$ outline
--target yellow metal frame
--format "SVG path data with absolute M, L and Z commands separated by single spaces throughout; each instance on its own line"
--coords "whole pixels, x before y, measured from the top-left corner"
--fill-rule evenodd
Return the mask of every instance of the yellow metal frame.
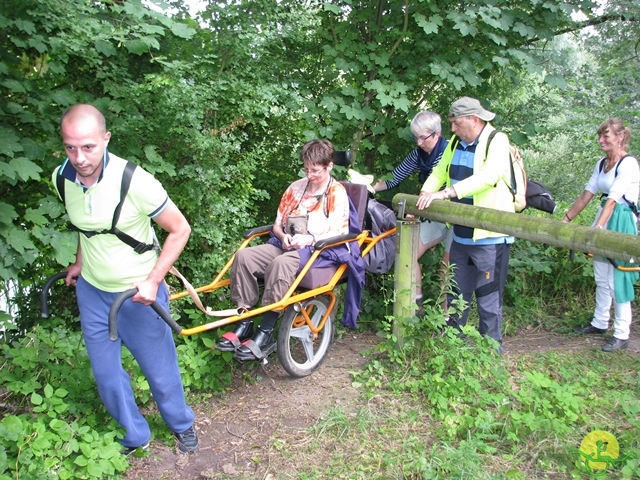
M 356 241 L 361 248 L 361 256 L 363 257 L 382 239 L 395 234 L 395 228 L 375 237 L 371 237 L 369 231 L 364 231 L 355 238 L 329 243 L 321 249 L 314 250 L 309 260 L 298 274 L 288 290 L 280 301 L 267 305 L 244 311 L 242 313 L 194 327 L 180 330 L 180 335 L 189 336 L 221 327 L 254 317 L 273 310 L 283 310 L 290 306 L 320 295 L 327 294 L 330 299 L 330 303 L 321 321 L 317 327 L 313 325 L 307 310 L 303 308 L 300 309 L 301 316 L 315 336 L 322 330 L 336 303 L 336 297 L 333 290 L 341 279 L 347 267 L 346 263 L 339 266 L 329 282 L 323 286 L 304 291 L 298 291 L 299 285 L 322 251 L 349 242 Z M 244 240 L 211 283 L 194 289 L 198 293 L 211 293 L 223 287 L 230 285 L 230 280 L 224 277 L 229 272 L 237 251 L 248 247 L 255 238 L 268 234 L 272 230 L 261 228 Z M 189 296 L 187 290 L 170 295 L 171 301 Z
M 624 266 L 616 265 L 611 262 L 611 260 L 609 260 L 616 269 L 623 272 L 640 272 L 640 266 Z M 588 253 L 590 254 L 587 254 L 588 257 L 593 258 L 594 256 L 595 255 Z

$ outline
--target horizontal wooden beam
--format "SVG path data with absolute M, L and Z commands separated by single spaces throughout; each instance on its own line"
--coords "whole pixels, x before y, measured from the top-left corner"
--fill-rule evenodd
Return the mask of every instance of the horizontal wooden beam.
M 640 240 L 637 236 L 588 227 L 576 224 L 569 224 L 553 219 L 506 212 L 448 201 L 434 201 L 427 209 L 419 210 L 416 205 L 419 196 L 404 194 L 398 194 L 393 197 L 392 203 L 395 211 L 427 218 L 432 220 L 497 232 L 532 241 L 615 259 L 637 263 L 640 258 Z

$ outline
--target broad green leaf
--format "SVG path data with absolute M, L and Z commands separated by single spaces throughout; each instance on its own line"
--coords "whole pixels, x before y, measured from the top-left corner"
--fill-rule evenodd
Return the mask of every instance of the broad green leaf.
M 396 109 L 404 112 L 408 112 L 412 105 L 410 101 L 405 97 L 400 97 L 402 98 L 398 98 L 394 99 L 393 104 Z
M 456 24 L 453 28 L 460 31 L 460 32 L 463 37 L 466 36 L 470 36 L 475 37 L 478 32 L 478 30 L 476 26 L 472 24 L 465 22 L 461 22 Z
M 101 40 L 96 40 L 95 45 L 96 50 L 106 57 L 110 57 L 116 55 L 117 51 L 115 47 L 109 41 Z
M 161 156 L 156 151 L 157 147 L 153 145 L 147 145 L 144 150 L 146 158 L 151 162 L 154 163 L 159 163 L 163 162 L 163 160 Z
M 150 49 L 156 49 L 156 50 L 160 49 L 160 45 L 158 41 L 155 37 L 151 36 L 144 36 L 140 38 L 149 48 Z
M 44 43 L 44 39 L 42 36 L 38 35 L 29 39 L 29 46 L 35 49 L 40 53 L 45 53 L 48 49 L 47 45 Z
M 53 387 L 49 384 L 46 384 L 44 388 L 44 393 L 46 398 L 51 398 L 53 395 L 54 391 Z
M 185 24 L 181 23 L 174 23 L 171 27 L 172 33 L 177 36 L 184 39 L 191 39 L 195 34 L 197 31 Z
M 61 202 L 57 197 L 48 196 L 41 200 L 38 210 L 41 213 L 48 216 L 50 218 L 54 219 L 59 217 L 65 213 L 64 207 Z
M 510 135 L 510 139 L 513 143 L 517 145 L 521 145 L 525 144 L 528 140 L 528 136 L 520 132 L 512 132 Z
M 335 98 L 333 97 L 324 97 L 321 102 L 321 104 L 327 111 L 332 112 L 336 111 L 338 107 L 338 103 L 337 103 Z
M 0 223 L 3 223 L 7 225 L 12 225 L 12 220 L 17 219 L 18 215 L 15 209 L 12 205 L 2 202 L 0 202 Z
M 9 37 L 12 43 L 17 47 L 21 49 L 26 49 L 29 47 L 28 46 L 27 42 L 23 40 L 19 37 L 13 36 Z
M 490 32 L 486 32 L 485 35 L 496 44 L 502 46 L 507 45 L 507 39 L 505 36 L 494 34 L 496 33 Z
M 14 168 L 6 162 L 0 161 L 0 176 L 4 176 L 12 180 L 16 180 L 16 172 Z M 10 184 L 14 185 L 16 183 L 15 181 Z
M 31 250 L 35 249 L 35 246 L 31 240 L 29 232 L 15 228 L 11 233 L 7 239 L 7 243 L 12 247 L 20 254 L 24 254 L 27 250 Z
M 35 405 L 41 405 L 43 401 L 43 397 L 37 393 L 35 392 L 33 392 L 31 396 L 31 403 Z
M 545 78 L 545 82 L 554 87 L 558 88 L 562 90 L 567 89 L 568 85 L 565 79 L 562 77 L 558 75 L 546 75 Z
M 24 157 L 20 157 L 12 159 L 9 163 L 16 171 L 16 172 L 21 179 L 25 181 L 29 180 L 31 178 L 38 181 L 40 177 L 39 173 L 43 171 L 38 165 Z
M 157 147 L 153 145 L 147 145 L 144 149 L 145 156 L 150 163 L 145 166 L 146 170 L 153 174 L 159 173 L 160 172 L 168 174 L 170 176 L 175 176 L 176 174 L 175 166 L 170 163 L 166 161 L 157 153 L 156 149 Z
M 10 90 L 11 92 L 16 93 L 26 93 L 26 89 L 22 83 L 16 80 L 11 79 L 7 79 L 0 82 L 0 84 Z
M 18 18 L 14 22 L 14 24 L 17 28 L 25 33 L 32 35 L 36 33 L 37 29 L 35 24 L 31 21 Z
M 54 417 L 49 424 L 50 428 L 54 431 L 60 433 L 60 432 L 68 429 L 68 427 L 67 423 L 59 419 L 55 418 Z
M 465 73 L 463 73 L 463 77 L 467 83 L 472 86 L 478 86 L 482 84 L 482 79 L 476 72 L 476 71 L 470 68 L 462 68 L 461 71 Z
M 139 39 L 132 39 L 134 40 L 129 40 L 125 42 L 125 46 L 129 52 L 137 55 L 141 55 L 149 52 L 149 48 L 145 42 Z
M 65 266 L 75 263 L 78 246 L 78 234 L 73 232 L 56 232 L 57 234 L 51 237 L 50 244 L 54 251 L 53 253 L 55 260 L 59 265 Z
M 502 66 L 506 66 L 510 64 L 510 60 L 507 58 L 498 56 L 494 56 L 492 59 L 495 64 Z
M 389 153 L 389 149 L 388 145 L 382 144 L 377 148 L 377 152 L 382 155 L 386 155 Z
M 372 58 L 376 65 L 383 67 L 387 66 L 389 63 L 389 57 L 388 53 L 384 52 L 380 53 L 382 54 L 376 55 L 373 54 L 369 56 Z
M 26 429 L 21 420 L 18 416 L 12 415 L 8 415 L 3 418 L 0 422 L 0 435 L 4 438 L 10 441 L 17 441 L 21 437 L 22 437 Z
M 51 95 L 51 100 L 59 105 L 66 107 L 73 105 L 78 102 L 78 98 L 76 96 L 71 90 L 64 89 L 62 90 L 58 90 L 54 91 Z
M 536 30 L 532 27 L 530 27 L 520 22 L 517 22 L 513 27 L 513 31 L 518 33 L 524 38 L 530 37 L 534 37 L 536 33 Z
M 437 34 L 439 29 L 443 24 L 442 18 L 440 15 L 436 15 L 430 16 L 428 20 L 425 16 L 419 13 L 414 13 L 414 19 L 419 26 L 420 26 L 427 35 L 433 34 Z
M 138 2 L 128 1 L 124 3 L 124 9 L 127 14 L 132 16 L 138 19 L 144 18 L 147 14 L 147 9 Z
M 27 222 L 31 222 L 37 225 L 46 225 L 49 221 L 41 212 L 37 210 L 32 208 L 28 208 L 25 212 L 24 219 Z
M 376 97 L 382 106 L 385 107 L 392 104 L 393 103 L 393 99 L 391 96 L 384 92 L 379 92 Z
M 494 7 L 489 7 L 487 8 L 481 8 L 478 13 L 483 22 L 493 28 L 498 29 L 502 29 L 502 24 L 500 16 L 500 10 Z
M 15 134 L 13 130 L 3 126 L 0 126 L 0 154 L 7 155 L 5 156 L 13 157 L 14 152 L 18 152 L 23 150 L 23 148 L 20 144 L 19 137 Z
M 358 107 L 351 106 L 347 105 L 343 105 L 340 109 L 340 112 L 344 114 L 349 120 L 356 119 L 360 120 L 361 118 L 361 109 Z
M 146 34 L 151 35 L 164 35 L 165 31 L 165 29 L 157 25 L 145 24 L 141 26 L 141 31 Z
M 372 80 L 374 81 L 364 83 L 364 87 L 368 89 L 372 89 L 377 91 L 378 92 L 382 92 L 386 91 L 386 88 L 380 80 Z
M 324 2 L 323 5 L 323 9 L 326 11 L 333 13 L 337 15 L 341 15 L 343 12 L 340 6 L 334 4 L 330 2 Z
M 342 87 L 341 91 L 342 95 L 347 96 L 358 98 L 360 95 L 360 91 L 353 86 L 352 85 L 349 85 Z

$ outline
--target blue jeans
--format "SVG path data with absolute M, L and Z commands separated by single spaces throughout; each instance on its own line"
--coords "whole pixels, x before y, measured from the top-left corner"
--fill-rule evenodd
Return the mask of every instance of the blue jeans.
M 110 341 L 108 333 L 108 315 L 111 305 L 120 293 L 105 292 L 91 285 L 80 276 L 76 288 L 82 330 L 93 373 L 96 380 L 100 397 L 107 411 L 127 431 L 121 442 L 126 447 L 137 447 L 149 442 L 151 434 L 149 426 L 136 405 L 129 375 L 122 366 L 121 355 L 122 343 L 129 349 L 140 366 L 149 384 L 152 395 L 166 424 L 173 432 L 182 433 L 192 426 L 194 421 L 193 411 L 186 403 L 177 357 L 177 353 L 171 330 L 152 308 L 127 299 L 121 306 L 118 316 L 118 337 L 116 341 Z M 168 292 L 163 284 L 158 290 L 157 299 L 158 304 L 168 309 Z

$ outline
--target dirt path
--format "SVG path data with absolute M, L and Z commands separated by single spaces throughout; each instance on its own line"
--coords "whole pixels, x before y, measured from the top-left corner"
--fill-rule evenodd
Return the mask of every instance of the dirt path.
M 356 333 L 335 341 L 324 364 L 311 376 L 301 379 L 292 379 L 280 366 L 276 357 L 261 370 L 262 380 L 254 384 L 241 386 L 222 397 L 215 397 L 207 404 L 195 405 L 197 420 L 196 426 L 200 440 L 200 449 L 195 455 L 177 455 L 174 450 L 157 441 L 152 442 L 150 454 L 145 458 L 133 458 L 126 476 L 127 480 L 146 480 L 167 479 L 196 480 L 234 477 L 275 479 L 267 474 L 271 455 L 278 454 L 273 451 L 274 440 L 280 435 L 299 437 L 302 444 L 309 436 L 307 431 L 321 416 L 339 405 L 345 413 L 358 410 L 361 391 L 353 387 L 350 372 L 361 368 L 368 359 L 362 354 L 380 340 L 370 333 Z M 532 331 L 524 331 L 516 337 L 505 338 L 506 355 L 564 350 L 597 349 L 606 341 L 600 336 L 575 336 Z M 628 353 L 640 356 L 640 329 L 634 328 Z

